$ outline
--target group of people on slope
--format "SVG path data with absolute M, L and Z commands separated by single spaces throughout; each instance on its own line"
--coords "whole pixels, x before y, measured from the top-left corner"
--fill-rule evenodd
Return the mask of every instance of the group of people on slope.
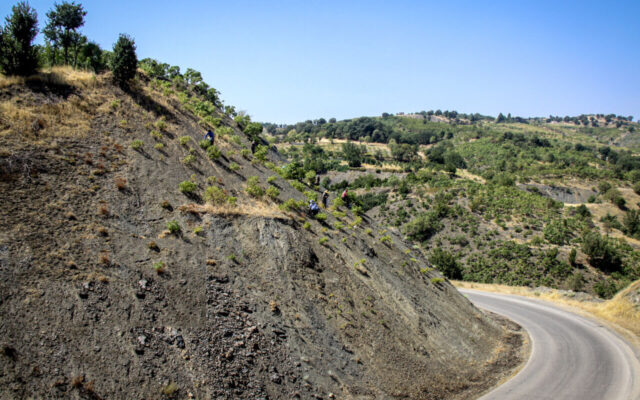
M 309 213 L 314 216 L 319 213 L 320 209 L 318 205 L 314 200 L 310 200 L 309 205 Z M 347 207 L 350 208 L 350 202 L 348 194 L 348 188 L 345 188 L 341 196 L 341 198 Z M 209 141 L 212 146 L 215 140 L 215 135 L 212 130 L 208 130 L 206 134 L 204 135 L 204 139 Z M 322 195 L 321 199 L 322 199 L 323 208 L 328 209 L 329 191 L 325 190 Z M 253 141 L 251 148 L 252 153 L 254 153 L 257 145 L 257 141 Z
M 313 200 L 309 200 L 309 213 L 314 216 L 319 213 L 319 205 Z M 350 201 L 348 193 L 348 188 L 345 188 L 341 196 L 341 198 L 347 207 L 350 208 Z M 322 199 L 323 208 L 328 209 L 329 191 L 325 190 L 322 195 L 321 199 Z

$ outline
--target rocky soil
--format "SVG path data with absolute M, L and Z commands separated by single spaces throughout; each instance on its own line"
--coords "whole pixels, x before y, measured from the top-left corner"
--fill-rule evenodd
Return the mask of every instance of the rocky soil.
M 280 177 L 275 178 L 280 191 L 277 201 L 249 199 L 244 190 L 248 176 L 257 176 L 264 188 L 272 170 L 239 154 L 249 143 L 231 119 L 222 120 L 243 139 L 240 145 L 219 138 L 224 157 L 212 162 L 195 143 L 203 132 L 196 117 L 185 111 L 174 97 L 164 98 L 145 83 L 133 93 L 123 93 L 102 77 L 98 82 L 96 106 L 86 110 L 91 128 L 73 135 L 26 140 L 25 132 L 13 131 L 0 138 L 0 398 L 151 399 L 165 398 L 236 399 L 344 398 L 349 399 L 472 399 L 508 374 L 524 360 L 522 333 L 516 325 L 483 314 L 435 271 L 429 268 L 421 252 L 367 218 L 358 226 L 349 211 L 340 228 L 330 213 L 326 222 L 313 221 L 300 212 L 279 212 L 277 204 L 291 198 L 299 200 L 305 197 Z M 44 88 L 37 92 L 20 86 L 1 89 L 0 99 L 37 110 L 51 101 L 66 101 Z M 213 178 L 240 206 L 223 209 L 206 208 L 201 195 Z M 169 126 L 162 136 L 163 149 L 155 149 L 148 127 L 163 116 Z M 198 183 L 199 194 L 188 197 L 178 191 L 179 182 L 190 179 Z M 168 221 L 177 220 L 182 232 L 173 235 L 165 229 Z M 128 146 L 134 138 L 146 142 L 138 151 Z M 81 97 L 88 94 L 71 84 L 66 90 Z M 185 147 L 176 138 L 191 135 L 193 142 Z M 181 162 L 188 153 L 196 157 L 192 164 Z M 268 159 L 278 162 L 278 155 L 272 150 Z M 116 98 L 122 102 L 118 107 L 110 106 Z M 240 169 L 228 168 L 234 161 Z

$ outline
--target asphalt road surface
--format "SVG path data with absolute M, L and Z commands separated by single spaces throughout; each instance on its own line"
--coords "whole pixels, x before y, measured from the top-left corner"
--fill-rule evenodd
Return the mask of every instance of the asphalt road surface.
M 583 400 L 640 400 L 640 361 L 634 353 L 630 345 L 613 332 L 595 321 L 566 311 L 544 302 L 517 296 L 495 294 L 470 290 L 461 290 L 476 306 L 505 316 L 520 324 L 529 334 L 532 344 L 531 356 L 524 368 L 514 377 L 481 398 L 481 400 L 516 400 L 540 399 Z

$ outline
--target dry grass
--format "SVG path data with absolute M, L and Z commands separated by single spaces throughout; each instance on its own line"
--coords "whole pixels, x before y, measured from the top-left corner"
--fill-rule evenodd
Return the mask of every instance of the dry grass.
M 573 311 L 596 319 L 606 323 L 627 339 L 640 351 L 640 305 L 632 301 L 632 296 L 640 291 L 640 280 L 634 283 L 611 299 L 603 302 L 580 301 L 572 298 L 556 290 L 552 290 L 542 293 L 530 288 L 492 284 L 485 284 L 457 281 L 452 282 L 457 288 L 472 289 L 496 293 L 511 294 L 540 299 L 552 302 L 569 308 Z
M 103 76 L 99 77 L 92 73 L 75 70 L 69 67 L 57 67 L 29 77 L 17 77 L 0 75 L 0 89 L 6 89 L 10 90 L 12 86 L 18 86 L 38 82 L 53 87 L 61 87 L 70 86 L 76 89 L 74 93 L 70 94 L 66 99 L 58 101 L 47 101 L 36 104 L 32 100 L 26 101 L 20 95 L 10 96 L 8 100 L 0 102 L 0 136 L 14 134 L 26 139 L 35 140 L 57 137 L 84 137 L 89 132 L 91 116 L 95 115 L 97 107 L 105 100 L 98 90 L 107 78 Z
M 68 66 L 57 66 L 52 68 L 43 70 L 36 74 L 26 77 L 0 75 L 0 89 L 18 85 L 24 85 L 28 83 L 40 82 L 50 85 L 69 85 L 81 88 L 85 88 L 94 87 L 98 82 L 98 78 L 94 73 L 80 70 L 76 70 Z
M 198 214 L 233 215 L 238 215 L 255 216 L 269 218 L 283 218 L 292 219 L 288 214 L 282 212 L 275 204 L 258 202 L 243 202 L 234 206 L 225 204 L 223 205 L 213 205 L 209 204 L 201 205 L 190 203 L 179 207 L 180 211 L 185 213 Z

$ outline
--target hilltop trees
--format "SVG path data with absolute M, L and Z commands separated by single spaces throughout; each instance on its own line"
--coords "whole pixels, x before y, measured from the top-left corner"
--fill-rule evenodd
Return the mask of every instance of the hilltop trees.
M 125 34 L 120 34 L 119 38 L 114 46 L 111 66 L 113 73 L 114 81 L 124 88 L 130 80 L 135 76 L 137 65 L 137 59 L 135 42 L 131 37 Z
M 12 75 L 28 75 L 36 71 L 38 65 L 36 52 L 32 45 L 32 43 L 38 31 L 37 25 L 38 23 L 36 11 L 25 2 L 21 2 L 12 7 L 12 15 L 6 18 L 6 25 L 0 28 L 0 68 L 5 74 Z
M 54 9 L 46 13 L 49 20 L 43 32 L 46 38 L 51 44 L 53 48 L 53 65 L 56 61 L 57 49 L 62 47 L 64 64 L 69 64 L 69 51 L 72 47 L 74 51 L 74 66 L 76 68 L 79 51 L 82 45 L 88 41 L 86 37 L 77 32 L 77 29 L 84 25 L 84 18 L 87 14 L 82 5 L 74 2 L 62 2 L 64 3 L 54 5 Z

